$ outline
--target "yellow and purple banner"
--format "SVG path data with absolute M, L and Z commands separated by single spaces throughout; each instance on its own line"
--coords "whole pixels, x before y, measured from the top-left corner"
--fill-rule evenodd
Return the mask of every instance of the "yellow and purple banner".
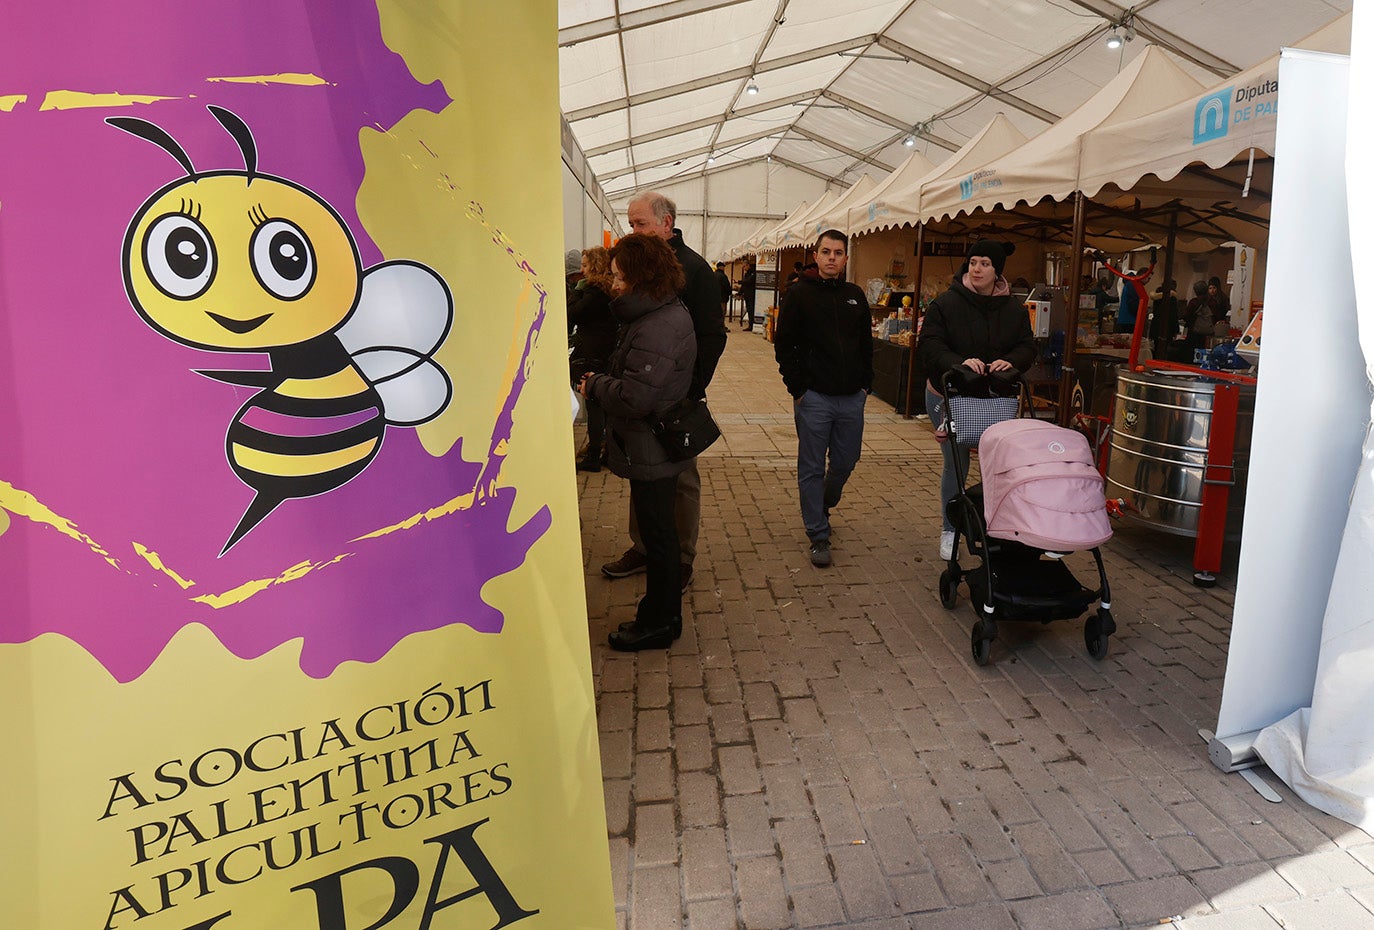
M 498 4 L 344 0 L 238 0 L 214 3 L 59 1 L 8 5 L 0 32 L 0 746 L 0 923 L 33 930 L 434 930 L 515 926 L 572 930 L 613 926 L 573 483 L 569 468 L 566 362 L 559 354 L 563 327 L 555 5 L 534 0 Z

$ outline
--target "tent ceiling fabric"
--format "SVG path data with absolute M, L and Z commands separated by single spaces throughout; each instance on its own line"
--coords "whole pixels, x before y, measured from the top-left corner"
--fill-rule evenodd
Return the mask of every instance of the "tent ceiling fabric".
M 1207 88 L 1268 58 L 1352 8 L 1351 0 L 1143 0 L 1130 7 L 1103 0 L 559 0 L 561 107 L 601 186 L 614 198 L 772 155 L 776 164 L 848 189 L 864 174 L 886 176 L 912 152 L 901 143 L 913 133 L 924 156 L 938 166 L 1001 113 L 1017 131 L 1032 139 L 1093 96 L 1153 45 L 1168 49 L 1183 76 Z M 1107 49 L 1104 39 L 1114 25 L 1125 22 L 1135 34 L 1118 52 Z

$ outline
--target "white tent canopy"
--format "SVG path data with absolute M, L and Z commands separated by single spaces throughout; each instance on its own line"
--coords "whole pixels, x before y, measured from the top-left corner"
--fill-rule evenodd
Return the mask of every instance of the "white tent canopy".
M 853 186 L 861 176 L 886 177 L 911 153 L 905 142 L 913 138 L 933 163 L 959 150 L 1000 111 L 1020 133 L 1032 139 L 1081 105 L 1151 48 L 1169 49 L 1178 67 L 1200 87 L 1223 83 L 1350 8 L 1354 0 L 1149 0 L 1129 5 L 1099 0 L 965 0 L 565 0 L 559 0 L 559 32 L 562 109 L 597 181 L 617 211 L 638 192 L 661 190 L 677 201 L 691 245 L 718 253 L 749 229 L 803 201 L 813 205 L 828 190 Z M 1135 36 L 1116 51 L 1103 40 L 1111 29 Z M 1156 105 L 1172 103 L 1157 87 Z
M 871 187 L 866 196 L 856 195 L 846 199 L 844 203 L 837 203 L 829 218 L 828 226 L 839 228 L 847 232 L 853 232 L 854 225 L 871 216 L 875 205 L 883 201 L 891 191 L 898 190 L 927 175 L 935 169 L 929 159 L 919 152 L 913 152 L 897 169 Z
M 866 205 L 871 194 L 888 179 L 876 182 L 868 175 L 864 175 L 814 223 L 816 237 L 823 230 L 835 228 L 848 233 L 848 218 L 850 210 L 862 204 Z M 918 159 L 927 164 L 923 156 L 913 152 L 903 164 L 894 171 L 894 175 L 902 171 L 905 166 L 911 164 L 914 159 Z
M 1108 183 L 1124 190 L 1133 188 L 1147 174 L 1172 182 L 1188 165 L 1200 163 L 1213 169 L 1224 167 L 1251 149 L 1272 156 L 1276 131 L 1279 57 L 1277 53 L 1253 67 L 1194 96 L 1135 119 L 1092 130 L 1083 136 L 1078 186 L 1087 196 L 1094 196 Z M 1352 16 L 1346 14 L 1294 45 L 1309 50 L 1349 53 Z
M 814 239 L 816 234 L 810 232 L 816 217 L 824 215 L 846 192 L 842 191 L 831 191 L 826 194 L 810 208 L 804 212 L 796 214 L 788 220 L 782 232 L 773 243 L 774 248 L 805 245 Z
M 1093 129 L 1135 118 L 1188 97 L 1195 97 L 1203 86 L 1182 70 L 1165 51 L 1153 46 L 1123 69 L 1121 73 L 1065 118 L 1019 148 L 971 172 L 968 176 L 949 178 L 925 187 L 921 213 L 935 220 L 954 213 L 1015 207 L 1019 203 L 1033 204 L 1047 196 L 1061 201 L 1075 191 L 1078 181 L 1078 159 L 1081 136 Z
M 935 170 L 907 185 L 887 191 L 882 202 L 876 203 L 869 211 L 868 221 L 855 229 L 864 232 L 906 224 L 916 224 L 922 220 L 925 201 L 924 189 L 929 186 L 936 190 L 944 190 L 949 186 L 942 183 L 962 176 L 976 168 L 1017 149 L 1026 143 L 1026 137 L 1000 112 L 958 151 Z

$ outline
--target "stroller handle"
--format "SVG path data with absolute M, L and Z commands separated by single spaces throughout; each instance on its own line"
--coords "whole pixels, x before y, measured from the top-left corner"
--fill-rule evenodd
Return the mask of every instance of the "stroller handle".
M 1021 372 L 1013 368 L 1005 371 L 989 371 L 981 375 L 963 364 L 948 369 L 941 377 L 940 384 L 943 396 L 990 397 L 1007 397 L 1020 394 L 1028 402 L 1028 389 Z

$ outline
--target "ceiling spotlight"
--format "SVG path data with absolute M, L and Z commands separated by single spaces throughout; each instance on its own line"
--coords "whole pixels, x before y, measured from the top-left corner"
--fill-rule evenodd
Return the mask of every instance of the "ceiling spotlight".
M 714 164 L 716 159 L 715 160 L 714 154 L 708 155 L 707 164 Z
M 908 135 L 903 142 L 904 146 L 909 147 L 914 147 L 916 143 L 915 135 Z
M 1106 45 L 1108 49 L 1115 50 L 1121 48 L 1123 44 L 1123 39 L 1118 31 L 1118 27 L 1114 24 L 1106 41 Z
M 746 94 L 753 96 L 759 94 L 759 89 L 756 83 L 752 79 L 746 88 Z

